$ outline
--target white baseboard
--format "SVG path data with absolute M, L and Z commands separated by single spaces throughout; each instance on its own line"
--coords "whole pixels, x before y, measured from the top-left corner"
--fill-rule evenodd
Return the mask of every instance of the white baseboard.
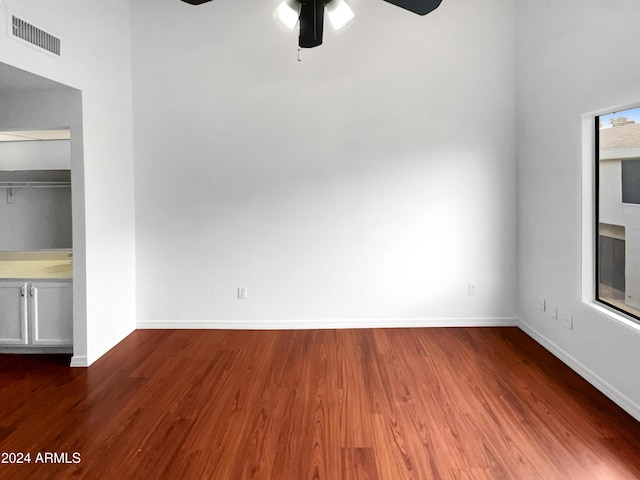
M 525 322 L 520 321 L 518 326 L 522 330 L 572 369 L 611 400 L 640 422 L 640 406 L 632 400 L 584 365 L 553 342 Z
M 219 329 L 242 330 L 281 330 L 304 329 L 335 329 L 358 328 L 406 328 L 429 327 L 494 327 L 519 326 L 516 318 L 410 318 L 402 319 L 390 318 L 388 319 L 350 319 L 276 320 L 186 320 L 182 321 L 160 320 L 142 320 L 137 322 L 136 329 Z
M 70 367 L 88 367 L 97 360 L 118 344 L 135 330 L 125 330 L 118 335 L 102 343 L 96 348 L 92 348 L 89 355 L 74 355 L 71 359 Z
M 72 356 L 70 366 L 73 367 L 87 367 L 89 366 L 87 357 L 85 356 L 74 356 L 76 355 Z

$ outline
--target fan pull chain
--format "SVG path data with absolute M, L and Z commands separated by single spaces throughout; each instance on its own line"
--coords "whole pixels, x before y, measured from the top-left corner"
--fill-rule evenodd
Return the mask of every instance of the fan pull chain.
M 301 62 L 302 60 L 302 50 L 299 46 L 298 48 L 298 61 Z

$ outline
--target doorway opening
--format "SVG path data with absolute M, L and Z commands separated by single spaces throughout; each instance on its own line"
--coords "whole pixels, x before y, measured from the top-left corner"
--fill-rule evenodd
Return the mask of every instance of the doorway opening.
M 82 136 L 82 100 L 81 91 L 0 62 L 0 216 L 3 226 L 0 238 L 0 353 L 62 353 L 82 356 L 86 347 L 86 313 L 83 306 L 86 302 L 83 220 L 81 215 L 84 210 Z

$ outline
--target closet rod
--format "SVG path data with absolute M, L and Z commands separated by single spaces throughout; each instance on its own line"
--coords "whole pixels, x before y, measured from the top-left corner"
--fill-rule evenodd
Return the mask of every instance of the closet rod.
M 68 182 L 0 182 L 0 188 L 7 188 L 11 189 L 22 188 L 57 188 L 70 187 L 72 183 Z

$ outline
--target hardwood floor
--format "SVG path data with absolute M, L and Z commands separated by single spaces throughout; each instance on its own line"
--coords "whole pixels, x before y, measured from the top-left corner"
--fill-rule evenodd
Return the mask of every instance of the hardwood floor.
M 640 479 L 640 424 L 516 328 L 454 328 L 440 329 L 329 330 L 317 331 L 137 331 L 88 369 L 69 369 L 67 358 L 0 356 L 0 452 L 31 453 L 31 464 L 0 464 L 1 479 L 209 479 L 348 480 L 459 479 L 608 479 Z M 48 451 L 50 459 L 69 463 L 41 463 Z

